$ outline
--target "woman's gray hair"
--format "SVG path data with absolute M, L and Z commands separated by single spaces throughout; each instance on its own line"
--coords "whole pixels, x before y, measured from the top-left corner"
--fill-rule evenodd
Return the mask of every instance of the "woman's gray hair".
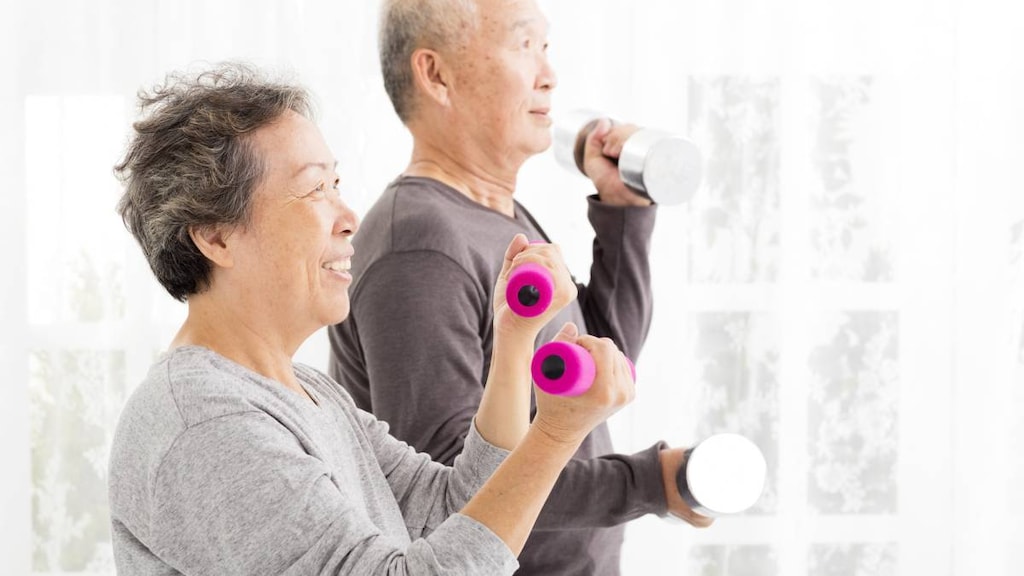
M 385 89 L 399 118 L 407 124 L 415 108 L 411 57 L 414 51 L 420 48 L 441 49 L 455 46 L 457 42 L 464 40 L 477 25 L 477 8 L 474 0 L 384 0 L 381 9 L 379 24 L 379 55 Z
M 211 265 L 190 238 L 190 229 L 219 225 L 248 225 L 251 215 L 251 197 L 264 176 L 264 159 L 253 149 L 249 134 L 275 121 L 290 110 L 312 119 L 313 112 L 309 94 L 301 87 L 268 79 L 252 66 L 231 62 L 197 74 L 169 73 L 163 84 L 138 94 L 141 119 L 132 124 L 134 129 L 122 161 L 113 169 L 125 188 L 117 207 L 126 227 L 138 241 L 156 278 L 173 297 L 181 301 L 208 288 Z

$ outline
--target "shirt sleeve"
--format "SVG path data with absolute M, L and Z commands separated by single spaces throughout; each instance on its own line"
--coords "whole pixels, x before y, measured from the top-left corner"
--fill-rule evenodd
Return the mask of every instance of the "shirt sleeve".
M 666 443 L 660 442 L 646 450 L 632 455 L 613 454 L 589 459 L 572 459 L 562 472 L 535 525 L 535 531 L 608 527 L 620 525 L 650 513 L 662 516 L 668 512 L 661 472 L 659 451 L 667 447 Z
M 298 438 L 268 414 L 252 412 L 221 417 L 187 429 L 177 440 L 161 464 L 154 481 L 156 512 L 153 521 L 154 553 L 181 572 L 192 574 L 382 574 L 411 575 L 444 573 L 461 574 L 511 574 L 518 565 L 510 550 L 487 527 L 458 513 L 451 516 L 426 537 L 413 540 L 384 532 L 365 506 L 382 495 L 366 492 L 366 486 L 338 481 L 342 473 L 307 453 Z M 399 449 L 396 441 L 387 450 L 394 452 Z
M 588 198 L 588 217 L 595 232 L 590 280 L 586 286 L 582 286 L 578 295 L 589 333 L 596 336 L 611 338 L 631 360 L 636 361 L 650 328 L 653 305 L 649 259 L 650 243 L 656 216 L 656 207 L 622 207 L 603 204 L 594 195 Z
M 428 455 L 417 452 L 407 444 L 396 439 L 388 433 L 388 426 L 371 415 L 354 407 L 369 443 L 395 497 L 411 537 L 417 538 L 431 533 L 453 514 L 462 509 L 490 477 L 510 452 L 489 444 L 478 432 L 475 422 L 471 422 L 462 453 L 457 456 L 451 468 L 432 461 Z M 437 494 L 445 494 L 443 499 L 438 498 Z
M 357 331 L 374 416 L 389 424 L 394 436 L 431 455 L 434 460 L 449 466 L 463 449 L 467 434 L 482 398 L 485 363 L 490 354 L 490 301 L 479 281 L 446 256 L 433 250 L 391 254 L 376 262 L 364 274 L 352 298 L 351 325 L 342 328 Z M 343 380 L 347 377 L 344 367 L 337 376 Z

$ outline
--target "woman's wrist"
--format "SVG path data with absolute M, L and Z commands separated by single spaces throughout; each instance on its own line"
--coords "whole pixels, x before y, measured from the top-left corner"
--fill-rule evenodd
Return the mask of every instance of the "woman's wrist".
M 535 442 L 555 451 L 568 450 L 572 455 L 580 447 L 588 432 L 569 428 L 550 421 L 542 415 L 538 415 L 530 425 L 527 435 L 535 438 Z
M 535 349 L 537 334 L 521 330 L 502 332 L 496 330 L 492 340 L 491 366 L 495 365 L 513 368 L 518 368 L 528 373 L 531 360 Z

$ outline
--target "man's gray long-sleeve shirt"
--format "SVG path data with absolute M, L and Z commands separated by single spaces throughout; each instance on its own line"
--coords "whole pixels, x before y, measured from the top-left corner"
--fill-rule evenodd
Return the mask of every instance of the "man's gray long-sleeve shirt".
M 523 206 L 516 203 L 514 219 L 479 204 L 439 181 L 417 177 L 402 177 L 392 183 L 368 213 L 353 241 L 355 248 L 350 317 L 331 329 L 331 376 L 346 387 L 357 404 L 391 425 L 392 434 L 448 464 L 460 453 L 481 398 L 492 352 L 492 294 L 505 250 L 515 233 L 525 233 L 530 240 L 548 239 Z M 603 424 L 590 435 L 560 477 L 520 557 L 521 575 L 618 575 L 623 524 L 647 513 L 667 513 L 658 453 L 661 443 L 635 455 L 614 455 L 608 429 Z M 588 215 L 596 234 L 590 283 L 579 287 L 579 297 L 544 328 L 537 345 L 551 340 L 564 322 L 571 320 L 585 333 L 609 337 L 635 361 L 650 326 L 652 304 L 648 255 L 656 208 L 608 206 L 591 197 Z
M 296 377 L 316 403 L 205 348 L 190 346 L 173 350 L 158 361 L 122 411 L 112 447 L 109 484 L 113 546 L 120 575 L 186 575 L 441 574 L 475 575 L 510 574 L 518 567 L 514 555 L 492 531 L 458 512 L 509 453 L 486 443 L 472 427 L 462 456 L 448 469 L 389 435 L 387 425 L 356 407 L 349 396 L 322 373 L 296 364 Z

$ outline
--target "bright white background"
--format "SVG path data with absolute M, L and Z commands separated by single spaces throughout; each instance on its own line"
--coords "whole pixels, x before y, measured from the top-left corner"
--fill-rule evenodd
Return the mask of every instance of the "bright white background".
M 1018 447 L 1024 439 L 1024 201 L 1019 168 L 1024 151 L 1024 21 L 1008 0 L 778 1 L 549 0 L 542 4 L 552 24 L 550 56 L 559 75 L 554 111 L 585 107 L 605 110 L 623 119 L 688 135 L 705 151 L 706 181 L 690 205 L 662 208 L 654 241 L 656 319 L 639 366 L 641 393 L 635 404 L 611 422 L 619 450 L 639 450 L 659 438 L 681 445 L 727 429 L 750 435 L 768 456 L 771 476 L 758 508 L 701 532 L 653 518 L 638 520 L 628 529 L 624 563 L 626 574 L 777 575 L 1018 575 L 1024 562 L 1024 462 Z M 0 574 L 113 573 L 104 497 L 107 448 L 120 406 L 182 318 L 183 308 L 161 292 L 113 210 L 120 191 L 111 174 L 134 114 L 134 92 L 170 70 L 237 57 L 292 73 L 318 96 L 322 130 L 339 158 L 348 202 L 362 214 L 406 162 L 410 144 L 381 87 L 375 49 L 377 2 L 43 0 L 5 5 L 0 25 L 0 241 L 3 269 L 0 292 Z M 544 154 L 530 161 L 521 172 L 519 197 L 563 246 L 578 277 L 586 277 L 591 239 L 582 206 L 589 185 Z M 327 338 L 320 332 L 300 352 L 298 360 L 324 368 Z

